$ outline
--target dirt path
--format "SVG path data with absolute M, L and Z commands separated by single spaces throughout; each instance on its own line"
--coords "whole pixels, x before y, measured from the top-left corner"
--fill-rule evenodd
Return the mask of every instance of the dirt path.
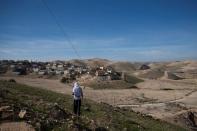
M 194 96 L 197 96 L 197 90 L 193 90 L 189 92 L 190 93 L 184 94 L 186 95 L 175 100 L 171 100 L 166 102 L 159 102 L 151 103 L 137 104 L 120 104 L 116 106 L 123 107 L 142 107 L 155 106 L 159 106 L 157 107 L 162 106 L 163 106 L 168 103 L 172 103 L 186 101 L 184 100 L 190 99 Z M 191 103 L 191 100 L 190 101 Z

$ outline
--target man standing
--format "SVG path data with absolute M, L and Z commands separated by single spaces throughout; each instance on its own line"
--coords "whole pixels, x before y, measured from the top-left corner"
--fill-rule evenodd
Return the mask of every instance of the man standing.
M 74 107 L 73 112 L 74 110 L 74 114 L 77 114 L 75 115 L 80 116 L 80 109 L 81 103 L 81 99 L 83 99 L 83 93 L 82 89 L 77 82 L 75 82 L 73 88 L 74 104 L 73 102 Z

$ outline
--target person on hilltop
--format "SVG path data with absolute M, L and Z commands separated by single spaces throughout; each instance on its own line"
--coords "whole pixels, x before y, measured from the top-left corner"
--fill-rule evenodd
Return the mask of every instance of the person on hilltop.
M 78 83 L 76 82 L 74 82 L 72 96 L 73 94 L 74 99 L 73 106 L 73 110 L 74 114 L 77 114 L 75 115 L 80 116 L 80 112 L 81 102 L 83 98 L 83 93 L 82 89 Z

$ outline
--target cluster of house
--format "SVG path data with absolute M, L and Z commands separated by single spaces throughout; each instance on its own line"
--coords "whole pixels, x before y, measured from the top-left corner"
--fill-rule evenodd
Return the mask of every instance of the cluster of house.
M 30 69 L 30 65 L 29 61 L 23 60 L 25 61 L 16 61 L 18 62 L 11 60 L 1 60 L 0 63 L 0 74 L 6 73 L 6 72 L 10 71 L 14 73 L 14 74 L 21 75 L 26 75 L 28 71 L 29 67 Z
M 108 66 L 109 67 L 97 67 L 95 73 L 95 75 L 98 79 L 103 80 L 119 80 L 124 79 L 124 73 L 123 72 L 119 72 L 115 71 L 112 67 Z
M 1 60 L 0 63 L 0 73 L 5 73 L 8 71 L 14 74 L 19 75 L 25 75 L 33 73 L 33 74 L 42 75 L 58 75 L 63 76 L 70 79 L 75 79 L 78 77 L 79 77 L 84 74 L 88 74 L 96 77 L 101 80 L 119 80 L 123 78 L 123 73 L 119 72 L 117 72 L 111 67 L 98 67 L 92 68 L 88 66 L 81 65 L 75 65 L 71 63 L 63 61 L 45 62 L 34 62 L 26 60 L 21 61 L 5 60 Z

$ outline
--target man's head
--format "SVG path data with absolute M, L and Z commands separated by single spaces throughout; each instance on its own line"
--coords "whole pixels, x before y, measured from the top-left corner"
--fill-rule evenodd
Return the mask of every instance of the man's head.
M 79 85 L 77 81 L 74 82 L 74 87 L 78 87 Z

